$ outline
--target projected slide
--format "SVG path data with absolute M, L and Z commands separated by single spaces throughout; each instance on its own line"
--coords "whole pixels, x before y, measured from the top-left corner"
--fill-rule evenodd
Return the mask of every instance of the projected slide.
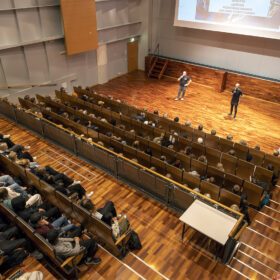
M 176 11 L 174 25 L 204 29 L 251 35 L 267 37 L 280 39 L 280 0 L 177 0 L 176 7 Z

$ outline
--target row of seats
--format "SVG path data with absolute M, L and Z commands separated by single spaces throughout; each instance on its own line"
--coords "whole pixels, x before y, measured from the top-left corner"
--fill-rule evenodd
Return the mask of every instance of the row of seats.
M 190 189 L 171 181 L 165 177 L 161 176 L 157 173 L 138 164 L 112 151 L 90 141 L 86 141 L 85 137 L 80 137 L 73 132 L 63 128 L 42 118 L 38 115 L 33 114 L 31 110 L 19 109 L 16 108 L 8 102 L 2 101 L 0 105 L 1 112 L 10 118 L 35 131 L 43 136 L 52 140 L 73 152 L 103 167 L 117 177 L 122 177 L 123 179 L 130 180 L 129 176 L 130 172 L 119 172 L 122 166 L 130 165 L 138 168 L 139 175 L 143 184 L 138 186 L 145 190 L 153 188 L 153 190 L 149 192 L 165 202 L 168 206 L 185 211 L 192 202 L 194 197 L 198 196 L 213 204 L 217 204 L 222 210 L 232 215 L 238 219 L 238 224 L 242 222 L 243 215 L 216 202 L 198 193 L 196 193 Z M 122 144 L 116 141 L 114 142 L 122 149 Z M 102 134 L 95 132 L 97 137 L 102 135 Z M 54 116 L 54 113 L 46 111 L 50 114 Z M 67 120 L 68 125 L 73 122 Z M 147 183 L 149 182 L 156 182 L 153 184 Z M 75 124 L 77 126 L 81 125 Z
M 275 156 L 271 155 L 255 149 L 253 149 L 239 143 L 231 141 L 227 139 L 221 138 L 215 135 L 212 135 L 191 127 L 183 125 L 179 123 L 158 115 L 153 114 L 145 111 L 145 120 L 153 122 L 157 124 L 157 127 L 161 127 L 163 129 L 168 132 L 174 131 L 181 135 L 187 134 L 190 141 L 196 142 L 199 137 L 202 137 L 206 146 L 219 150 L 222 152 L 227 152 L 232 149 L 236 150 L 235 151 L 235 155 L 239 158 L 246 160 L 248 152 L 251 154 L 252 158 L 251 162 L 255 165 L 260 165 L 266 168 L 268 164 L 272 164 L 275 168 L 274 171 L 278 176 L 280 165 L 280 159 Z M 103 102 L 105 107 L 109 107 L 111 111 L 120 112 L 124 115 L 128 116 L 132 118 L 136 115 L 140 115 L 144 111 L 132 106 L 130 106 L 121 102 L 118 100 L 114 100 L 103 95 L 99 95 L 93 91 L 82 89 L 83 88 L 74 87 L 74 90 L 78 95 L 81 99 L 85 95 L 89 96 L 92 99 L 96 100 L 96 103 L 101 100 Z M 59 92 L 56 92 L 58 96 L 59 96 Z
M 249 196 L 249 203 L 257 207 L 262 198 L 263 190 L 262 188 L 249 182 L 243 180 L 237 176 L 231 175 L 198 161 L 179 153 L 175 156 L 173 151 L 169 151 L 169 153 L 184 164 L 183 166 L 184 170 L 175 167 L 153 156 L 149 156 L 145 153 L 125 145 L 120 149 L 119 142 L 115 141 L 104 135 L 107 131 L 102 131 L 104 134 L 99 133 L 98 138 L 93 139 L 96 141 L 100 141 L 104 144 L 105 143 L 108 148 L 113 147 L 115 151 L 120 151 L 127 157 L 131 159 L 135 159 L 142 164 L 149 167 L 154 166 L 158 172 L 163 175 L 170 174 L 175 181 L 185 184 L 193 189 L 201 187 L 200 184 L 200 179 L 189 174 L 188 171 L 196 170 L 201 176 L 208 177 L 214 177 L 216 186 L 213 184 L 207 189 L 212 198 L 219 202 L 220 188 L 226 188 L 231 192 L 234 185 L 237 184 L 243 189 L 243 193 L 247 193 Z M 78 112 L 61 104 L 58 104 L 46 98 L 40 97 L 39 99 L 47 105 L 59 108 L 63 107 L 63 109 L 76 115 L 80 115 L 81 118 L 86 117 L 83 113 Z M 67 127 L 76 128 L 78 133 L 81 133 L 78 128 L 82 126 L 68 120 L 62 120 L 61 116 L 55 115 L 54 118 L 59 118 L 62 124 Z M 240 200 L 240 196 L 231 193 L 232 202 L 224 205 L 230 206 Z M 151 149 L 153 145 L 162 152 L 163 147 L 151 141 L 147 141 L 147 144 Z M 53 112 L 48 111 L 44 114 L 53 115 Z M 102 121 L 97 123 L 99 127 L 103 125 Z M 128 140 L 124 134 L 121 134 L 122 138 Z M 202 188 L 202 193 L 204 193 L 205 188 Z M 166 152 L 170 149 L 165 148 Z M 133 179 L 138 177 L 132 176 Z M 30 106 L 34 106 L 31 103 Z M 154 156 L 154 150 L 152 148 Z
M 70 217 L 75 220 L 80 224 L 87 228 L 88 232 L 94 235 L 101 244 L 117 257 L 120 258 L 124 257 L 127 252 L 127 248 L 126 244 L 129 239 L 131 234 L 131 230 L 129 230 L 120 238 L 115 242 L 112 237 L 112 231 L 110 227 L 91 213 L 74 201 L 60 192 L 55 190 L 55 189 L 44 181 L 40 179 L 30 171 L 21 167 L 3 155 L 0 155 L 0 161 L 5 168 L 15 176 L 19 177 L 26 185 L 35 187 L 42 197 L 55 206 L 68 217 Z M 52 246 L 43 238 L 34 232 L 36 231 L 19 218 L 17 220 L 26 231 L 27 236 L 37 244 L 40 250 L 52 259 L 54 259 L 54 263 L 60 262 L 60 267 L 64 270 L 64 266 L 69 263 L 63 262 L 63 267 L 60 260 L 54 254 Z M 71 262 L 76 261 L 72 258 Z
M 197 158 L 204 154 L 207 159 L 208 165 L 216 167 L 219 162 L 221 162 L 226 173 L 229 173 L 237 176 L 245 180 L 249 180 L 252 175 L 257 179 L 265 182 L 269 188 L 272 176 L 272 172 L 263 167 L 253 165 L 253 164 L 241 159 L 239 159 L 230 155 L 225 152 L 221 152 L 212 148 L 193 142 L 178 136 L 174 144 L 174 151 L 162 147 L 158 154 L 162 154 L 164 149 L 168 154 L 169 159 L 175 160 L 176 156 L 176 152 L 182 154 L 182 150 L 188 146 L 192 148 L 192 152 Z M 66 102 L 70 102 L 69 104 L 77 106 L 78 105 L 84 106 L 88 110 L 93 110 L 92 112 L 96 115 L 100 112 L 109 122 L 113 118 L 110 111 L 95 105 L 65 94 L 59 92 L 59 96 Z M 138 129 L 142 133 L 146 130 L 148 126 L 142 124 L 132 119 L 130 119 L 130 123 L 126 121 L 127 132 L 131 129 L 137 132 Z M 161 133 L 154 131 L 157 129 L 153 128 L 150 131 L 150 137 L 158 137 Z M 147 141 L 142 137 L 136 137 L 134 138 L 138 140 L 144 145 Z M 117 120 L 125 120 L 124 116 L 119 115 Z M 49 101 L 39 96 L 37 97 L 43 101 L 47 102 Z M 169 138 L 170 135 L 167 133 L 165 138 Z M 188 163 L 185 170 L 189 171 Z M 85 115 L 77 113 L 82 117 Z M 67 110 L 67 107 L 62 107 L 66 110 Z M 127 137 L 130 133 L 126 133 Z M 54 106 L 56 104 L 50 103 Z M 153 144 L 151 141 L 148 141 Z

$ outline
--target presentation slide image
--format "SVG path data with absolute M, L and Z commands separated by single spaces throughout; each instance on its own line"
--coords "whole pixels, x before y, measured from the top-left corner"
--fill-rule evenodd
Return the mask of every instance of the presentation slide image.
M 280 22 L 280 1 L 276 0 L 196 0 L 196 9 L 195 18 L 192 22 L 202 22 L 214 24 L 225 24 L 233 26 L 237 26 L 246 28 L 258 28 L 261 30 L 269 29 L 274 31 L 279 32 Z
M 209 12 L 233 14 L 244 15 L 263 17 L 267 17 L 269 14 L 270 4 L 270 0 L 210 0 L 209 5 Z

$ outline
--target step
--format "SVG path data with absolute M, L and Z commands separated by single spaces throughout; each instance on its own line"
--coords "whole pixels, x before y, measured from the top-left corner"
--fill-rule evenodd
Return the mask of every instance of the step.
M 267 266 L 274 271 L 280 271 L 280 261 L 270 257 L 270 256 L 267 255 L 260 251 L 258 251 L 253 247 L 249 246 L 246 244 L 241 243 L 239 247 L 239 251 L 251 256 L 253 258 L 258 261 L 259 261 L 265 266 Z
M 263 274 L 269 278 L 272 278 L 277 271 L 276 271 L 268 266 L 263 264 L 262 262 L 254 258 L 248 254 L 242 251 L 238 251 L 235 256 L 235 258 L 244 263 L 250 267 L 254 270 L 260 272 L 259 274 Z
M 230 263 L 229 266 L 236 270 L 241 272 L 242 274 L 246 276 L 250 279 L 259 280 L 271 280 L 271 278 L 269 278 L 265 275 L 264 277 L 262 274 L 262 272 L 257 271 L 249 265 L 240 261 L 234 257 L 233 258 Z
M 280 259 L 280 247 L 279 243 L 277 243 L 268 238 L 263 235 L 246 228 L 240 239 L 240 241 L 250 246 L 263 253 L 276 260 Z

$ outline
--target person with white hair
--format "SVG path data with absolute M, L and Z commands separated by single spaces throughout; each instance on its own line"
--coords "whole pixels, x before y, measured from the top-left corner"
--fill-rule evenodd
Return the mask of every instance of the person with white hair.
M 233 106 L 235 109 L 234 115 L 233 119 L 235 120 L 236 119 L 237 109 L 238 106 L 240 102 L 240 96 L 243 96 L 243 92 L 242 91 L 239 87 L 240 87 L 240 85 L 238 82 L 235 86 L 235 87 L 232 91 L 231 108 L 230 114 L 227 115 L 230 116 L 231 116 L 233 111 Z
M 180 81 L 179 89 L 177 98 L 175 98 L 175 102 L 176 101 L 180 99 L 181 92 L 182 92 L 182 96 L 181 99 L 183 102 L 184 98 L 186 89 L 190 84 L 192 81 L 188 75 L 187 77 L 187 73 L 188 72 L 184 71 L 182 77 L 181 75 L 178 79 L 178 81 Z

